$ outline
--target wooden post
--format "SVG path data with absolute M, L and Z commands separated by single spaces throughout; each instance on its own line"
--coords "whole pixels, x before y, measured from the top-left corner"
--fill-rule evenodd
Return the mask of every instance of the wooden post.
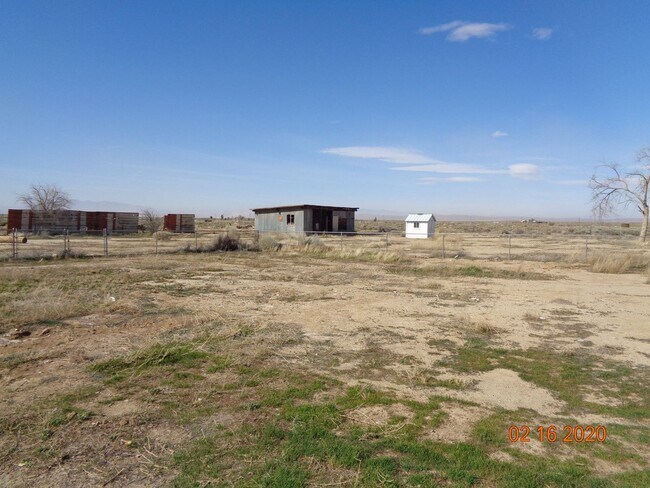
M 156 233 L 154 233 L 155 245 L 155 253 L 157 256 L 158 252 L 158 234 Z
M 198 253 L 198 239 L 196 229 L 194 233 L 195 241 L 195 249 Z
M 103 235 L 104 253 L 104 257 L 108 257 L 108 237 L 107 230 L 105 227 L 103 230 Z
M 340 250 L 344 249 L 343 248 L 343 232 L 341 232 L 340 235 Z
M 585 236 L 585 263 L 589 262 L 588 261 L 588 236 L 589 235 Z
M 17 230 L 15 227 L 12 232 L 12 258 L 15 259 L 17 258 L 18 254 Z
M 443 232 L 442 237 L 442 254 L 443 260 L 446 256 L 445 249 L 445 235 Z

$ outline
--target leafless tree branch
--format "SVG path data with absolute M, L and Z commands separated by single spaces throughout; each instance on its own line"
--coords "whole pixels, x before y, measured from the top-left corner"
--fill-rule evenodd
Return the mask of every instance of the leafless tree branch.
M 607 164 L 599 166 L 591 178 L 589 184 L 592 191 L 592 211 L 600 217 L 613 214 L 618 207 L 627 208 L 631 206 L 639 210 L 643 217 L 640 237 L 645 240 L 647 236 L 648 222 L 650 211 L 648 203 L 650 180 L 650 146 L 640 150 L 637 156 L 637 161 L 641 163 L 640 168 L 630 172 L 622 173 L 620 166 L 614 163 Z M 598 172 L 607 173 L 599 176 Z
M 41 211 L 51 213 L 67 209 L 71 206 L 72 202 L 70 196 L 65 192 L 55 185 L 49 184 L 37 184 L 31 186 L 28 192 L 19 195 L 19 201 L 26 205 L 31 211 Z

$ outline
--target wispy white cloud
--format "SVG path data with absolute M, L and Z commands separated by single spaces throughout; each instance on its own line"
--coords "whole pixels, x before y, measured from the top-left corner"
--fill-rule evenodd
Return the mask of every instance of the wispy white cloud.
M 491 135 L 491 137 L 496 138 L 500 138 L 509 136 L 509 134 L 508 133 L 503 131 L 497 130 L 498 131 L 494 131 Z
M 508 172 L 504 170 L 498 170 L 486 168 L 482 166 L 469 164 L 457 163 L 437 162 L 433 164 L 406 166 L 392 167 L 391 170 L 402 171 L 424 172 L 428 172 L 448 174 L 503 174 Z
M 528 163 L 518 163 L 508 166 L 509 173 L 512 177 L 525 180 L 533 180 L 539 178 L 539 167 L 536 165 Z
M 367 159 L 374 159 L 392 163 L 407 164 L 418 164 L 435 163 L 435 160 L 422 154 L 421 152 L 413 150 L 401 148 L 381 146 L 350 146 L 348 147 L 335 147 L 322 150 L 321 152 L 327 154 L 332 154 L 340 156 Z
M 504 169 L 496 169 L 482 165 L 448 162 L 436 160 L 417 150 L 386 146 L 350 146 L 324 149 L 320 153 L 331 154 L 343 157 L 370 159 L 386 162 L 401 164 L 388 169 L 395 171 L 464 175 L 505 175 L 524 180 L 534 180 L 539 178 L 540 169 L 537 165 L 529 163 L 521 163 L 513 164 Z M 480 181 L 480 179 L 474 176 L 432 177 L 421 177 L 420 182 L 433 182 L 440 181 L 461 182 Z
M 546 40 L 550 39 L 554 31 L 552 28 L 534 28 L 531 35 L 534 39 L 541 40 Z
M 477 177 L 461 176 L 455 176 L 453 177 L 425 177 L 419 178 L 418 183 L 423 185 L 428 184 L 433 184 L 443 182 L 461 183 L 474 182 L 479 182 L 483 180 Z
M 503 23 L 479 23 L 456 20 L 448 23 L 430 27 L 425 27 L 418 30 L 421 35 L 430 35 L 442 32 L 448 32 L 446 40 L 452 42 L 463 42 L 473 38 L 490 38 L 495 37 L 496 33 L 510 29 L 510 25 Z

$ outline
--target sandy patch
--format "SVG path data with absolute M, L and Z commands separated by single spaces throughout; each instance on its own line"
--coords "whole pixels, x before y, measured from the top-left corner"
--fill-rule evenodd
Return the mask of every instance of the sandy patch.
M 444 404 L 442 407 L 448 415 L 444 422 L 427 435 L 424 436 L 433 440 L 452 443 L 465 441 L 469 436 L 474 424 L 488 413 L 485 408 L 471 406 L 451 404 Z
M 127 399 L 125 400 L 119 401 L 101 408 L 101 414 L 108 417 L 118 417 L 136 414 L 144 411 L 146 407 L 143 403 L 133 400 Z
M 498 368 L 476 376 L 477 383 L 473 389 L 460 392 L 447 392 L 449 395 L 485 405 L 500 407 L 509 410 L 516 410 L 520 408 L 532 409 L 541 414 L 549 416 L 556 415 L 562 408 L 563 402 L 555 399 L 549 391 L 521 379 L 515 371 Z

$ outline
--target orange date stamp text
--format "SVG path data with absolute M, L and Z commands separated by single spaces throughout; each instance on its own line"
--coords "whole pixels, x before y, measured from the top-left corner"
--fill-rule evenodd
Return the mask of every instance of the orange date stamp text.
M 605 426 L 581 425 L 566 425 L 561 427 L 556 425 L 541 426 L 533 427 L 526 425 L 511 425 L 508 429 L 507 435 L 510 442 L 520 442 L 525 443 L 530 442 L 531 436 L 537 439 L 541 442 L 548 442 L 553 443 L 557 442 L 572 443 L 604 443 L 607 438 L 607 430 Z

